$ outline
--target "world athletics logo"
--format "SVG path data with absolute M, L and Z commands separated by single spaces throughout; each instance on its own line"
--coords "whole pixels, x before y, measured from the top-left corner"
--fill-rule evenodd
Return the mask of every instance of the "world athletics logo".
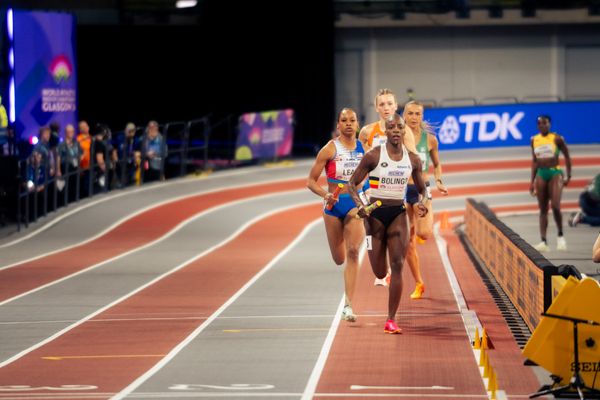
M 50 66 L 50 72 L 54 79 L 57 84 L 68 81 L 73 71 L 72 65 L 68 59 L 65 55 L 60 55 L 55 57 Z

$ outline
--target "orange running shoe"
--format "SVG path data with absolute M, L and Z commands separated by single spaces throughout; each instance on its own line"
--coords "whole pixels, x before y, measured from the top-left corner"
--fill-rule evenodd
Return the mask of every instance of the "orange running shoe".
M 425 287 L 423 283 L 417 283 L 415 289 L 411 295 L 410 296 L 411 299 L 421 299 L 425 290 Z
M 402 331 L 392 319 L 388 319 L 390 320 L 387 320 L 385 325 L 384 330 L 385 333 L 394 334 L 400 334 L 403 332 Z

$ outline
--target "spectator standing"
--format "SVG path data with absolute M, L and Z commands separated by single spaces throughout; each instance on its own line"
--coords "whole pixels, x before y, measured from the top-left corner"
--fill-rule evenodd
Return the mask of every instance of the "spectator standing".
M 80 162 L 81 176 L 81 184 L 83 188 L 82 193 L 87 193 L 85 194 L 90 195 L 89 191 L 90 183 L 90 172 L 89 168 L 90 164 L 90 151 L 92 140 L 90 133 L 89 127 L 88 123 L 84 120 L 79 122 L 79 134 L 77 140 L 81 148 L 82 154 Z
M 142 151 L 144 174 L 144 181 L 164 180 L 163 165 L 163 161 L 167 153 L 167 146 L 164 138 L 159 131 L 159 124 L 155 121 L 150 121 L 147 126 L 146 135 L 142 143 Z
M 75 129 L 73 125 L 69 124 L 65 128 L 65 136 L 63 141 L 58 145 L 57 154 L 58 152 L 57 163 L 57 177 L 63 177 L 67 184 L 69 198 L 73 199 L 75 194 L 77 177 L 76 171 L 79 167 L 80 161 L 82 157 L 82 150 L 79 142 L 75 140 Z

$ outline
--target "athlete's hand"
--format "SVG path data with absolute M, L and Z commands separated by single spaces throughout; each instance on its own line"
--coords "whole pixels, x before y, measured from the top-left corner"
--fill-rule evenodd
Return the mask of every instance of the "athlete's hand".
M 328 209 L 330 209 L 337 203 L 338 199 L 333 196 L 333 193 L 327 193 L 324 198 L 324 206 Z
M 439 180 L 436 181 L 436 186 L 438 190 L 443 196 L 447 196 L 448 195 L 448 191 L 444 184 Z
M 367 210 L 365 206 L 360 206 L 357 211 L 356 216 L 358 218 L 366 218 L 368 217 L 370 213 Z
M 424 217 L 428 212 L 428 208 L 421 202 L 417 202 L 416 205 L 417 209 L 417 213 L 418 217 Z
M 529 189 L 530 195 L 534 197 L 536 196 L 536 191 L 533 183 L 531 183 Z
M 569 183 L 571 179 L 571 177 L 569 174 L 564 181 L 564 186 L 567 186 Z

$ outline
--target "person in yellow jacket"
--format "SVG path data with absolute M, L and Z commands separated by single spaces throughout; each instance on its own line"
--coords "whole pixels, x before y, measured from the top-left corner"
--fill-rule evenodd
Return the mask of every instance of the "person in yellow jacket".
M 562 251 L 567 250 L 567 244 L 563 235 L 562 216 L 560 206 L 563 187 L 568 185 L 571 178 L 571 161 L 566 143 L 562 136 L 554 132 L 550 132 L 551 118 L 546 115 L 542 115 L 537 118 L 537 125 L 539 133 L 531 138 L 532 160 L 530 190 L 531 195 L 537 197 L 538 205 L 540 210 L 539 219 L 541 242 L 533 247 L 542 253 L 550 250 L 547 241 L 548 209 L 550 204 L 558 232 L 557 245 L 557 250 Z M 559 164 L 559 155 L 561 151 L 565 159 L 566 169 L 566 178 Z
M 0 97 L 0 129 L 2 130 L 7 129 L 8 125 L 8 119 L 6 110 L 2 103 L 2 97 Z

